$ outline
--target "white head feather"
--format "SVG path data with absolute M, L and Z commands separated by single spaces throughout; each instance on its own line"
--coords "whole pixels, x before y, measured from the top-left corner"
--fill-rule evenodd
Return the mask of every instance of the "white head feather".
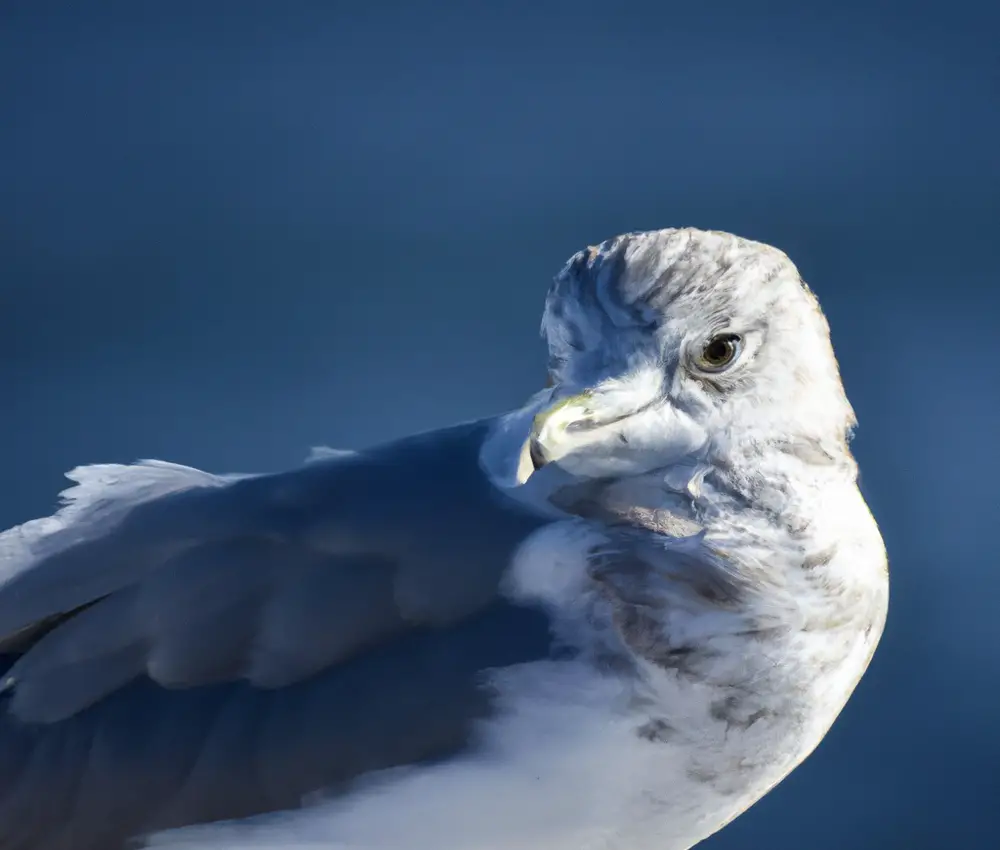
M 548 294 L 542 326 L 549 348 L 554 402 L 586 393 L 584 405 L 568 403 L 540 424 L 541 442 L 550 460 L 559 457 L 581 474 L 621 473 L 626 458 L 642 466 L 656 462 L 657 446 L 664 466 L 676 461 L 679 450 L 705 438 L 708 450 L 729 453 L 729 442 L 772 444 L 815 455 L 854 470 L 846 446 L 855 417 L 843 389 L 826 322 L 815 298 L 787 256 L 774 248 L 725 233 L 676 229 L 623 235 L 575 254 L 556 278 Z M 727 335 L 739 348 L 732 362 L 710 371 L 698 365 L 706 345 Z M 611 426 L 591 428 L 580 425 L 612 422 Z

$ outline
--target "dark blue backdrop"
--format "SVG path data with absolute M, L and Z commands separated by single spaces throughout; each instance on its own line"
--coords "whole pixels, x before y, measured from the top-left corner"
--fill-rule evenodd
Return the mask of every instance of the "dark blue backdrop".
M 355 446 L 515 406 L 544 380 L 538 318 L 548 280 L 573 250 L 625 230 L 685 224 L 729 230 L 778 245 L 794 258 L 825 304 L 860 429 L 855 445 L 869 497 L 890 549 L 894 582 L 889 628 L 869 675 L 830 736 L 802 769 L 706 847 L 781 850 L 996 847 L 1000 770 L 997 537 L 1000 410 L 995 344 L 1000 313 L 996 257 L 1000 219 L 1000 63 L 997 13 L 977 4 L 869 3 L 648 3 L 210 2 L 56 4 L 36 0 L 0 9 L 0 527 L 50 511 L 62 471 L 78 463 L 157 456 L 218 470 L 271 470 L 297 461 L 313 443 Z

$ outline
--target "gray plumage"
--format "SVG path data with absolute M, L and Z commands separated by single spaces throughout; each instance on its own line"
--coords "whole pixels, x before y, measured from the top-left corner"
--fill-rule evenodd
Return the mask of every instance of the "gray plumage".
M 744 810 L 798 764 L 823 737 L 868 664 L 885 619 L 885 550 L 857 488 L 847 441 L 854 423 L 817 302 L 783 253 L 727 234 L 670 229 L 620 237 L 575 255 L 550 288 L 543 322 L 554 385 L 511 414 L 401 440 L 369 451 L 332 453 L 291 472 L 265 476 L 218 476 L 158 462 L 77 469 L 61 512 L 0 536 L 0 850 L 116 850 L 128 839 L 175 827 L 275 813 L 260 821 L 168 832 L 151 840 L 161 846 L 315 846 L 426 850 L 547 846 L 685 850 Z
M 497 584 L 515 545 L 540 522 L 491 489 L 478 470 L 477 453 L 486 425 L 472 424 L 371 452 L 316 462 L 289 474 L 228 479 L 159 463 L 78 469 L 57 529 L 29 525 L 0 536 L 4 565 L 0 595 L 0 628 L 11 663 L 4 678 L 6 717 L 0 729 L 0 847 L 111 847 L 132 832 L 297 805 L 307 793 L 364 772 L 439 755 L 461 744 L 468 723 L 487 708 L 472 681 L 478 666 L 522 660 L 547 650 L 547 632 L 541 616 L 497 603 Z M 400 704 L 420 718 L 419 730 L 401 729 Z M 497 641 L 488 633 L 501 625 L 522 630 Z

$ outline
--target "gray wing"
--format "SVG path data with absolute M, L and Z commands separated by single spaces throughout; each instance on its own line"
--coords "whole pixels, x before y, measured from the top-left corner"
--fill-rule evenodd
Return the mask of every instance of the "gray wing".
M 478 686 L 480 671 L 546 655 L 550 631 L 544 613 L 512 605 L 498 595 L 498 584 L 514 548 L 545 521 L 508 501 L 491 486 L 479 468 L 478 455 L 488 421 L 418 436 L 362 454 L 337 453 L 285 474 L 223 478 L 163 463 L 77 469 L 61 513 L 0 534 L 0 848 L 95 850 L 120 847 L 125 837 L 150 830 L 295 806 L 311 791 L 335 788 L 368 771 L 438 757 L 463 747 L 473 720 L 489 712 L 488 694 Z

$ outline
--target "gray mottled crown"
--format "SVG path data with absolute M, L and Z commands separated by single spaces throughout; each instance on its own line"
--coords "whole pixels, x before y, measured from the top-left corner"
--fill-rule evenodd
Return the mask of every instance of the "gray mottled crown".
M 587 248 L 574 255 L 556 277 L 548 295 L 546 309 L 552 320 L 574 306 L 589 313 L 601 312 L 617 327 L 655 325 L 671 302 L 681 295 L 696 297 L 720 290 L 763 286 L 780 275 L 798 279 L 797 270 L 785 254 L 773 247 L 719 231 L 701 231 L 691 227 L 624 234 Z
M 688 322 L 713 321 L 723 326 L 738 313 L 752 313 L 757 317 L 795 310 L 798 320 L 814 322 L 817 332 L 825 336 L 828 331 L 816 301 L 789 258 L 776 248 L 724 232 L 680 228 L 623 234 L 574 254 L 555 278 L 547 295 L 541 328 L 550 352 L 550 372 L 560 373 L 564 364 L 582 358 L 614 357 L 612 349 L 637 350 L 640 344 L 634 335 L 654 334 L 670 320 L 680 327 Z

